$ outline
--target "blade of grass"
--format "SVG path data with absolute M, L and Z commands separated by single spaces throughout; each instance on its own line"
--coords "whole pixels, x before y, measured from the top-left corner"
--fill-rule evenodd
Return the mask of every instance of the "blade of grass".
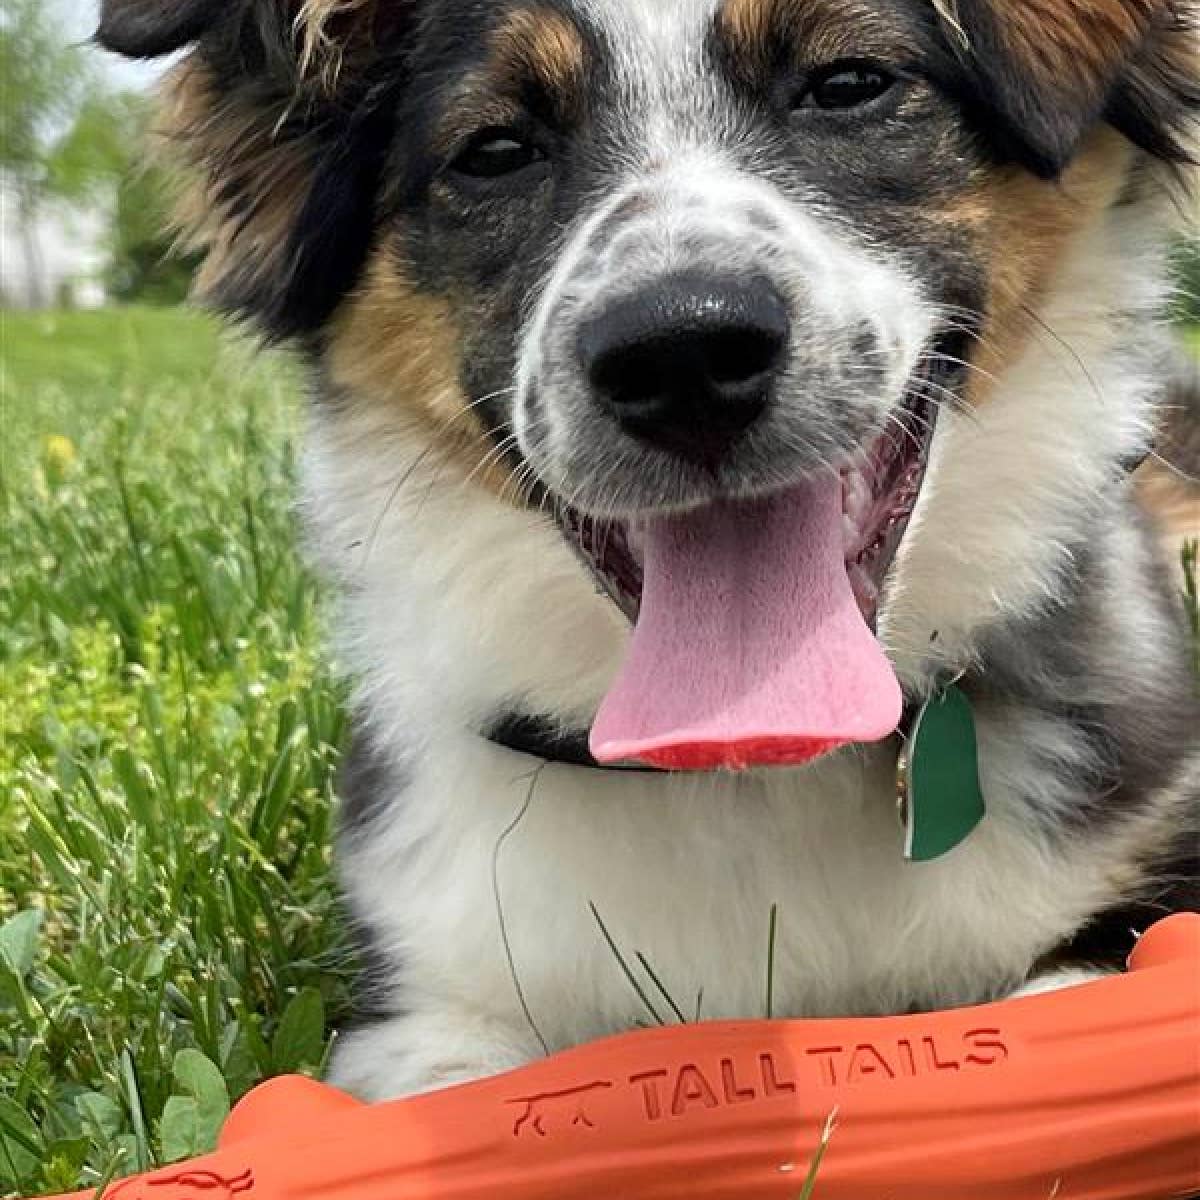
M 1196 673 L 1200 677 L 1200 541 L 1192 540 L 1185 543 L 1182 553 L 1182 560 L 1184 576 L 1184 603 L 1192 635 L 1193 663 Z
M 636 958 L 651 980 L 657 990 L 672 1011 L 680 1024 L 688 1024 L 687 1020 L 682 1011 L 666 988 L 646 957 L 643 953 L 637 951 Z
M 776 956 L 779 908 L 778 904 L 774 904 L 771 910 L 769 924 L 767 980 L 765 1014 L 767 1020 L 772 1020 L 774 1016 L 775 990 Z
M 813 1157 L 805 1183 L 798 1200 L 815 1200 L 817 1183 L 822 1166 L 835 1134 L 838 1112 L 836 1109 L 827 1120 L 816 1152 Z
M 655 1024 L 661 1027 L 665 1026 L 666 1022 L 654 1006 L 614 939 L 595 904 L 590 902 L 589 906 L 596 922 L 609 948 L 635 993 L 651 1017 Z
M 138 1159 L 135 1169 L 139 1171 L 148 1170 L 153 1163 L 153 1153 L 150 1142 L 136 1066 L 130 1052 L 127 1047 L 120 1054 L 120 1070 L 130 1114 L 133 1132 L 137 1147 Z

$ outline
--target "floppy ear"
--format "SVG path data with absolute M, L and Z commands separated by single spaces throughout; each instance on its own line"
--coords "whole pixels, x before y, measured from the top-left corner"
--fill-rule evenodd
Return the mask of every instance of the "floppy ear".
M 358 279 L 374 237 L 375 206 L 404 76 L 409 21 L 417 0 L 105 0 L 98 39 L 111 49 L 141 57 L 192 48 L 166 82 L 159 128 L 167 155 L 181 166 L 185 184 L 177 219 L 186 244 L 206 255 L 198 280 L 199 293 L 227 311 L 254 318 L 269 335 L 281 338 L 318 331 Z
M 935 0 L 960 59 L 968 64 L 975 95 L 1001 148 L 1043 177 L 1054 178 L 1068 165 L 1087 133 L 1098 123 L 1107 119 L 1138 144 L 1156 155 L 1178 161 L 1186 155 L 1181 138 L 1200 107 L 1194 57 L 1197 33 L 1193 0 Z
M 175 51 L 196 39 L 215 22 L 222 9 L 229 6 L 227 0 L 103 0 L 101 16 L 97 37 L 101 44 L 112 51 L 131 57 L 155 57 Z

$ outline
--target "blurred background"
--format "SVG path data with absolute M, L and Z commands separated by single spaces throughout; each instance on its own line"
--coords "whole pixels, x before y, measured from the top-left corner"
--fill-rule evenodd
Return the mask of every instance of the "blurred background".
M 0 28 L 0 185 L 4 207 L 0 246 L 0 296 L 6 308 L 93 308 L 130 301 L 176 303 L 186 295 L 192 264 L 172 255 L 166 233 L 163 173 L 147 163 L 144 152 L 151 110 L 148 94 L 163 68 L 122 62 L 88 44 L 97 20 L 99 0 L 3 0 Z

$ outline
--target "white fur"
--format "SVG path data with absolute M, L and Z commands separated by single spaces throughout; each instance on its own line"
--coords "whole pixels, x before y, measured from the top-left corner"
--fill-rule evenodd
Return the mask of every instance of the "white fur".
M 1107 973 L 1085 968 L 1068 968 L 1039 977 L 1014 993 L 1014 999 L 1022 999 L 1087 985 L 1104 978 Z
M 701 993 L 707 1018 L 765 1016 L 769 913 L 779 905 L 776 1014 L 894 1013 L 915 1002 L 948 1006 L 1003 993 L 1020 984 L 1032 962 L 1105 899 L 1111 865 L 1086 854 L 1049 861 L 1034 834 L 1006 816 L 1003 791 L 992 785 L 993 812 L 987 826 L 967 847 L 937 865 L 907 865 L 888 791 L 890 765 L 885 755 L 848 756 L 797 778 L 668 780 L 598 779 L 568 768 L 547 768 L 461 736 L 430 747 L 388 826 L 375 828 L 356 854 L 346 882 L 356 903 L 382 924 L 383 942 L 406 966 L 389 1001 L 413 1015 L 341 1046 L 338 1080 L 374 1097 L 398 1094 L 524 1062 L 540 1053 L 539 1036 L 554 1050 L 624 1029 L 649 1018 L 609 950 L 589 906 L 593 903 L 630 962 L 641 951 L 689 1018 Z M 525 1020 L 503 947 L 492 873 L 498 842 L 533 791 L 527 817 L 501 849 L 496 877 L 515 967 L 536 1031 Z M 672 1014 L 641 973 L 661 1015 Z M 1004 771 L 993 744 L 984 751 Z

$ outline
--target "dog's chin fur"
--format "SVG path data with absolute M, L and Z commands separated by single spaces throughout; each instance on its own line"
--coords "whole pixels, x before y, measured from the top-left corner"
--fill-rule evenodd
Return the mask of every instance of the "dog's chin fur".
M 1186 703 L 1185 650 L 1152 539 L 1117 465 L 1139 454 L 1152 421 L 1161 353 L 1147 335 L 1162 300 L 1155 197 L 1115 195 L 1072 239 L 1033 335 L 977 412 L 944 415 L 930 478 L 883 611 L 882 635 L 909 690 L 919 693 L 942 666 L 1003 664 L 1004 681 L 977 704 L 988 821 L 966 846 L 936 865 L 906 864 L 894 803 L 895 746 L 850 751 L 801 772 L 687 777 L 605 774 L 538 762 L 490 744 L 476 733 L 503 709 L 555 714 L 566 726 L 586 724 L 619 664 L 628 634 L 623 620 L 595 590 L 549 519 L 504 505 L 376 404 L 316 410 L 307 475 L 308 512 L 322 562 L 343 584 L 342 654 L 362 686 L 341 861 L 343 883 L 371 952 L 371 1023 L 340 1041 L 336 1081 L 377 1099 L 483 1074 L 631 1026 L 649 1017 L 607 945 L 591 906 L 627 953 L 642 952 L 681 1008 L 711 1018 L 763 1015 L 770 911 L 778 910 L 777 1014 L 877 1014 L 968 1003 L 1057 982 L 1039 966 L 1098 915 L 1167 887 L 1171 847 L 1194 823 L 1200 756 L 1171 753 L 1171 769 L 1156 777 L 1149 762 L 1120 781 L 1124 805 L 1102 809 L 1094 790 L 1112 750 L 1078 715 L 1099 706 L 1119 724 L 1162 721 L 1164 703 Z M 390 504 L 398 469 L 417 463 Z M 1164 735 L 1188 737 L 1186 715 Z M 1088 976 L 1066 968 L 1060 983 Z
M 104 0 L 103 42 L 143 56 L 194 46 L 175 78 L 169 140 L 200 173 L 187 226 L 209 253 L 203 280 L 218 303 L 303 346 L 315 383 L 304 498 L 313 552 L 340 595 L 339 657 L 358 685 L 344 782 L 339 868 L 364 959 L 360 1020 L 337 1044 L 334 1081 L 375 1100 L 479 1076 L 652 1020 L 608 942 L 662 983 L 646 991 L 662 1017 L 755 1018 L 766 1013 L 771 919 L 775 912 L 774 1015 L 882 1014 L 965 1004 L 1074 982 L 1120 966 L 1132 931 L 1164 912 L 1196 905 L 1200 716 L 1181 613 L 1128 472 L 1145 453 L 1164 393 L 1166 177 L 1187 160 L 1179 139 L 1198 113 L 1192 0 L 1143 0 L 945 5 L 870 0 L 862 9 L 784 0 L 577 0 L 548 6 L 310 0 L 299 8 L 272 0 Z M 804 770 L 679 776 L 589 770 L 527 757 L 487 739 L 498 719 L 514 713 L 584 730 L 619 669 L 631 633 L 547 513 L 515 503 L 499 436 L 556 420 L 559 452 L 577 450 L 595 399 L 577 376 L 574 333 L 560 322 L 532 355 L 527 330 L 553 326 L 579 282 L 562 244 L 613 196 L 626 229 L 669 257 L 700 240 L 686 223 L 720 191 L 725 208 L 704 226 L 745 251 L 746 195 L 769 185 L 812 235 L 811 254 L 859 264 L 877 248 L 887 282 L 861 312 L 824 289 L 825 323 L 807 326 L 812 357 L 852 355 L 841 314 L 884 333 L 901 295 L 926 308 L 902 377 L 940 314 L 969 314 L 973 371 L 956 404 L 942 404 L 927 481 L 884 593 L 877 629 L 911 700 L 962 671 L 977 713 L 988 818 L 968 842 L 935 864 L 908 864 L 896 808 L 896 743 L 846 750 Z M 774 45 L 801 27 L 819 64 L 910 38 L 923 66 L 889 114 L 842 133 L 777 117 Z M 562 108 L 578 147 L 521 185 L 486 193 L 446 181 L 446 144 L 502 120 L 532 78 Z M 840 375 L 818 369 L 781 416 L 794 436 L 850 429 Z M 669 185 L 665 213 L 636 176 L 686 175 L 687 145 L 711 135 L 729 179 L 755 174 L 755 188 Z M 615 141 L 571 106 L 595 102 L 635 132 Z M 756 220 L 778 265 L 781 220 Z M 956 8 L 964 23 L 947 42 L 934 12 Z M 564 461 L 528 461 L 551 491 Z M 463 54 L 462 13 L 481 26 L 479 44 Z M 860 272 L 846 268 L 824 277 L 857 294 Z M 865 386 L 857 401 L 873 420 L 880 394 Z M 588 279 L 625 279 L 621 260 Z M 672 107 L 695 81 L 695 104 Z M 649 127 L 661 144 L 633 148 Z

